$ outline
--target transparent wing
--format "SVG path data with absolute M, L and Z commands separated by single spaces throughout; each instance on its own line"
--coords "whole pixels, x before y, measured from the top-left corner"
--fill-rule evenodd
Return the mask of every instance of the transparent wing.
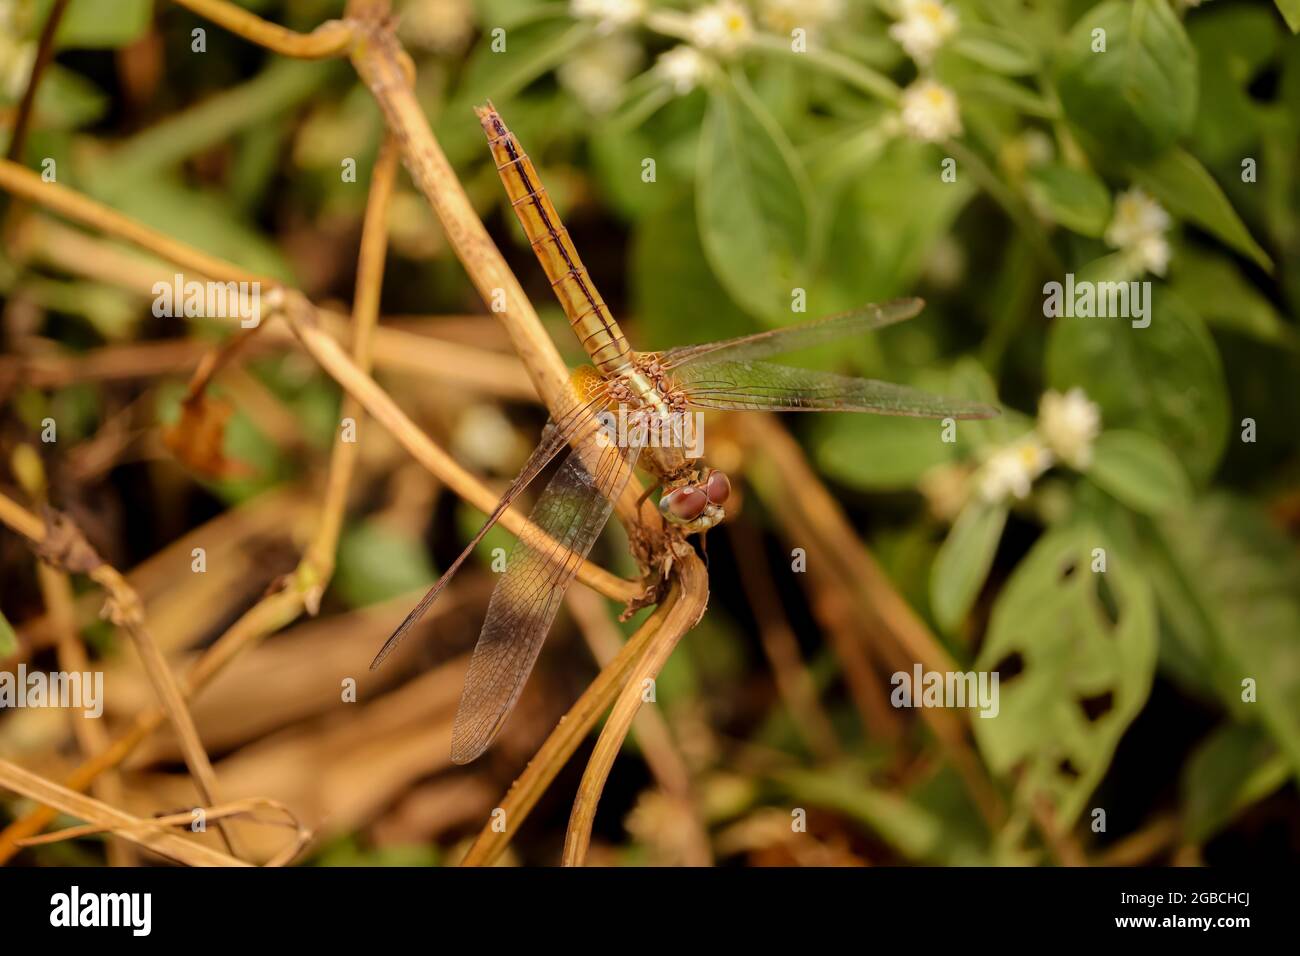
M 476 535 L 386 641 L 369 666 L 372 670 L 378 668 L 434 603 L 464 562 L 512 503 L 557 454 L 598 415 L 605 396 L 602 392 L 581 405 L 577 405 L 556 422 L 549 422 L 544 430 L 541 441 Z
M 981 419 L 998 415 L 997 409 L 984 404 L 951 398 L 896 384 L 762 362 L 727 362 L 690 363 L 672 375 L 692 405 L 705 408 L 741 410 L 792 411 L 824 411 L 831 410 L 931 418 Z
M 523 688 L 567 588 L 611 514 L 612 502 L 621 494 L 634 466 L 638 449 L 600 448 L 595 435 L 568 456 L 535 505 L 529 519 L 540 532 L 521 536 L 507 559 L 507 568 L 491 595 L 487 616 L 472 657 L 452 730 L 452 760 L 464 764 L 478 757 L 493 741 Z
M 925 303 L 920 298 L 907 298 L 880 304 L 872 304 L 843 314 L 817 319 L 797 325 L 718 342 L 675 348 L 660 353 L 661 364 L 674 369 L 706 358 L 710 361 L 743 361 L 783 354 L 837 340 L 909 319 L 920 312 Z

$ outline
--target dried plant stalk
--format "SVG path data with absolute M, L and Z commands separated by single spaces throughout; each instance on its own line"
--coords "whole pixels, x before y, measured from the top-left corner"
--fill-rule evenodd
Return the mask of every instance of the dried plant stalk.
M 348 23 L 336 20 L 327 21 L 308 34 L 300 33 L 275 24 L 223 0 L 174 0 L 177 4 L 257 44 L 282 55 L 305 59 L 320 59 L 343 56 L 354 38 Z
M 48 526 L 11 499 L 0 494 L 0 521 L 27 537 L 43 560 L 68 570 L 84 572 L 109 593 L 107 607 L 110 618 L 128 634 L 152 683 L 162 708 L 175 731 L 197 790 L 205 803 L 215 803 L 216 777 L 180 691 L 164 656 L 145 625 L 143 605 L 123 576 L 95 554 L 70 520 L 60 516 L 57 523 Z M 231 852 L 236 852 L 232 835 L 226 827 L 220 826 L 222 836 Z
M 625 644 L 614 659 L 605 666 L 558 724 L 501 801 L 505 827 L 498 832 L 491 821 L 486 822 L 460 866 L 490 866 L 504 850 L 538 800 L 618 693 L 628 672 L 660 629 L 680 596 L 675 587 Z
M 95 825 L 99 829 L 112 832 L 137 845 L 179 863 L 194 866 L 245 866 L 249 864 L 200 844 L 171 833 L 158 831 L 153 822 L 132 816 L 99 801 L 48 781 L 8 761 L 0 759 L 0 786 L 37 801 L 44 805 Z
M 585 858 L 597 805 L 615 758 L 643 701 L 644 682 L 654 680 L 681 638 L 698 623 L 706 608 L 708 593 L 707 571 L 693 550 L 684 549 L 676 558 L 674 586 L 681 588 L 681 598 L 672 608 L 630 671 L 598 740 L 583 776 L 571 814 L 564 847 L 563 860 L 566 866 L 581 865 Z

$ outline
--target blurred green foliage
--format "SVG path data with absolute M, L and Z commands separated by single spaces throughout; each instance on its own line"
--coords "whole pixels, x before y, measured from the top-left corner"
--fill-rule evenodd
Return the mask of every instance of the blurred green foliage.
M 799 427 L 814 461 L 851 503 L 887 516 L 866 532 L 901 587 L 967 666 L 992 667 L 1014 652 L 1025 669 L 1004 682 L 1001 715 L 974 723 L 981 755 L 1010 784 L 1018 767 L 1055 797 L 1060 820 L 1078 819 L 1159 674 L 1222 716 L 1183 770 L 1183 806 L 1192 835 L 1205 839 L 1300 771 L 1300 569 L 1293 522 L 1300 447 L 1296 320 L 1300 283 L 1300 3 L 951 0 L 956 26 L 925 62 L 914 63 L 890 34 L 909 4 L 754 0 L 731 49 L 705 43 L 691 3 L 661 2 L 617 29 L 546 0 L 406 0 L 401 31 L 420 68 L 419 96 L 475 202 L 527 260 L 470 108 L 490 96 L 530 152 L 574 232 L 620 237 L 606 249 L 583 249 L 643 349 L 718 339 L 902 294 L 926 294 L 927 313 L 907 326 L 807 357 L 809 362 L 1005 405 L 1001 419 L 960 424 L 953 442 L 936 440 L 936 424 L 865 416 L 821 415 Z M 255 57 L 219 29 L 208 28 L 208 53 L 187 56 L 195 17 L 149 0 L 74 0 L 58 37 L 61 51 L 121 49 L 157 24 L 166 48 L 162 109 L 127 131 L 115 126 L 113 82 L 57 61 L 45 79 L 27 161 L 56 158 L 64 182 L 180 239 L 253 268 L 300 282 L 307 278 L 276 236 L 277 214 L 322 222 L 359 217 L 365 191 L 338 176 L 345 157 L 367 169 L 381 132 L 380 114 L 343 65 Z M 1000 850 L 958 831 L 975 820 L 949 777 L 908 795 L 882 790 L 859 769 L 789 774 L 781 791 L 851 814 L 912 860 L 970 863 Z M 434 567 L 418 539 L 365 521 L 343 535 L 337 586 L 347 604 L 372 604 L 431 579 Z M 1155 289 L 1148 328 L 1120 319 L 1043 317 L 1044 285 L 1069 273 L 1082 281 L 1150 281 Z M 70 336 L 81 345 L 134 334 L 111 288 L 89 279 L 26 284 L 50 309 L 85 321 Z M 400 242 L 394 225 L 399 307 L 461 308 L 468 296 L 458 270 Z M 695 652 L 665 670 L 666 697 L 692 696 L 736 669 L 736 624 L 711 618 Z M 296 473 L 293 461 L 244 416 L 233 420 L 228 453 L 253 465 L 257 477 L 216 489 L 231 502 Z M 1101 418 L 1087 457 L 1069 463 L 1055 447 L 1039 398 L 1076 389 Z M 1030 474 L 1027 494 L 980 492 L 994 460 L 1021 441 L 1051 451 L 1051 475 Z M 87 435 L 97 414 L 76 386 L 22 396 L 21 418 L 32 429 L 53 405 L 71 435 Z M 957 107 L 961 128 L 924 136 L 907 115 L 919 81 L 937 83 Z M 244 4 L 301 29 L 342 13 L 340 1 Z M 3 5 L 17 32 L 0 51 L 12 60 L 29 49 L 50 0 Z M 315 381 L 295 408 L 323 448 L 336 408 L 330 387 Z M 705 52 L 688 82 L 657 58 L 692 40 Z M 220 176 L 195 174 L 194 159 L 216 149 L 226 158 Z M 413 211 L 408 236 L 434 229 L 425 211 Z M 1078 702 L 1106 696 L 1107 712 L 1090 719 Z M 509 542 L 499 530 L 483 542 L 484 559 Z M 338 846 L 328 862 L 355 862 L 356 847 Z M 1144 245 L 1123 236 L 1144 215 Z M 1096 548 L 1107 552 L 1105 573 L 1091 571 Z M 1243 679 L 1256 682 L 1255 702 L 1243 702 Z M 9 292 L 22 278 L 0 270 Z M 158 414 L 175 415 L 175 391 Z

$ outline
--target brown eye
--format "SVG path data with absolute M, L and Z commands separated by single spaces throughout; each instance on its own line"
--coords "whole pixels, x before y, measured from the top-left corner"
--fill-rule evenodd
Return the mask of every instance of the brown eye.
M 725 503 L 731 492 L 730 482 L 726 475 L 720 471 L 714 471 L 709 476 L 705 490 L 709 502 L 719 506 Z
M 691 521 L 698 517 L 704 510 L 708 503 L 708 498 L 705 493 L 698 488 L 686 486 L 676 489 L 663 496 L 660 501 L 660 509 L 667 518 L 683 521 Z

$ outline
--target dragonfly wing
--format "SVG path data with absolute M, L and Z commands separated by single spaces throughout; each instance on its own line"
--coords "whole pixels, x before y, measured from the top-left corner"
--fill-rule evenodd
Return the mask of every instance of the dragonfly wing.
M 611 445 L 602 449 L 594 437 L 571 453 L 543 492 L 529 518 L 539 531 L 520 537 L 507 559 L 507 568 L 491 595 L 487 616 L 472 657 L 452 730 L 452 760 L 462 764 L 475 759 L 491 744 L 522 691 L 567 588 L 609 517 L 613 503 L 628 481 L 639 450 Z
M 517 497 L 560 451 L 596 417 L 604 400 L 603 393 L 582 404 L 574 406 L 556 422 L 548 422 L 541 441 L 476 535 L 386 641 L 369 666 L 372 670 L 378 668 L 434 603 L 464 562 Z
M 709 361 L 743 361 L 783 354 L 841 339 L 909 319 L 920 312 L 924 304 L 920 298 L 907 298 L 880 304 L 871 304 L 852 311 L 791 326 L 718 342 L 674 348 L 660 353 L 660 362 L 671 369 L 705 359 Z
M 674 373 L 675 380 L 684 390 L 690 403 L 698 407 L 735 410 L 795 411 L 843 411 L 930 418 L 981 419 L 998 415 L 997 409 L 987 405 L 943 396 L 896 384 L 762 362 L 741 362 L 726 361 L 691 364 Z

